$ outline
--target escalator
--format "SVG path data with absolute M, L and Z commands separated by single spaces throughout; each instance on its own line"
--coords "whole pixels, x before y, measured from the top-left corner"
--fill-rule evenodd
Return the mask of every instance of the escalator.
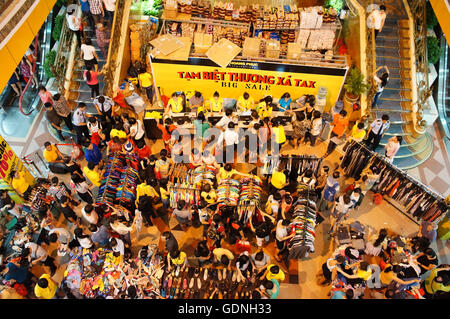
M 438 102 L 438 108 L 440 121 L 442 125 L 442 128 L 446 136 L 445 143 L 450 147 L 450 69 L 449 71 L 450 63 L 450 49 L 445 37 L 443 35 L 441 38 L 441 46 L 442 54 L 439 63 L 438 89 L 435 93 L 435 98 Z
M 23 92 L 22 97 L 17 94 L 10 85 L 7 85 L 0 94 L 0 135 L 6 138 L 12 139 L 16 138 L 21 139 L 25 139 L 40 109 L 40 101 L 36 87 L 32 87 L 31 83 L 25 91 L 27 84 L 21 73 L 18 65 L 16 70 L 19 75 L 19 82 Z M 44 86 L 48 79 L 44 71 L 44 57 L 50 51 L 51 45 L 51 34 L 53 19 L 53 10 L 47 18 L 36 36 L 30 44 L 30 49 L 36 57 L 35 74 L 39 84 Z M 22 107 L 20 111 L 20 103 Z

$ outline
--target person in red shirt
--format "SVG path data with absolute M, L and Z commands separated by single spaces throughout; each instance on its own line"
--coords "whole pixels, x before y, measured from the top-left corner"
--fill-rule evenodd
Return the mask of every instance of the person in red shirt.
M 136 143 L 136 146 L 135 150 L 138 156 L 141 160 L 148 157 L 152 154 L 151 151 L 151 150 L 144 140 L 141 140 Z
M 46 90 L 45 86 L 39 86 L 38 91 L 40 92 L 38 93 L 43 104 L 48 103 L 50 103 L 52 106 L 54 102 L 53 100 L 52 95 L 49 91 Z
M 169 152 L 169 148 L 168 145 L 171 139 L 171 135 L 172 133 L 176 128 L 176 127 L 173 123 L 171 118 L 166 118 L 163 126 L 162 118 L 160 121 L 157 125 L 158 129 L 162 131 L 162 138 L 166 146 L 166 148 Z
M 337 145 L 336 143 L 331 140 L 335 137 L 340 138 L 341 138 L 346 130 L 349 124 L 349 122 L 346 116 L 347 116 L 347 112 L 343 109 L 339 114 L 335 114 L 333 120 L 332 124 L 333 128 L 330 136 L 330 140 L 328 146 L 327 151 L 324 157 L 326 157 L 332 153 L 336 147 Z
M 108 155 L 111 153 L 118 152 L 122 152 L 123 150 L 123 146 L 118 136 L 114 136 L 109 142 L 107 148 L 107 153 Z

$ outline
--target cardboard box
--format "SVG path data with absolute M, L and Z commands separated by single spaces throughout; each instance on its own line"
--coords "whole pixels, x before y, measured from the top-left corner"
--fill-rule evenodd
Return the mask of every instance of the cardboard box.
M 166 8 L 164 13 L 165 13 L 165 17 L 168 19 L 176 19 L 178 14 L 177 9 L 178 8 Z
M 170 34 L 164 34 L 155 39 L 151 41 L 150 40 L 150 44 L 163 54 L 168 55 L 177 50 L 181 48 L 185 45 L 181 39 L 174 36 Z
M 227 68 L 225 67 L 240 53 L 242 49 L 230 41 L 224 38 L 222 38 L 219 42 L 215 43 L 206 53 L 209 59 L 216 63 L 223 68 Z
M 199 53 L 202 54 L 206 53 L 211 46 L 212 44 L 212 36 L 213 35 L 200 32 L 195 32 L 194 35 L 194 45 L 195 53 Z
M 279 58 L 280 52 L 280 42 L 276 40 L 266 40 L 266 58 Z
M 302 52 L 302 48 L 300 44 L 298 43 L 288 43 L 287 55 L 287 59 L 297 60 L 300 59 L 300 56 Z
M 246 37 L 244 41 L 243 47 L 242 56 L 247 57 L 258 57 L 260 51 L 261 39 L 257 38 L 254 38 Z
M 169 54 L 165 55 L 159 48 L 156 48 L 151 51 L 151 54 L 156 58 L 161 59 L 165 59 L 183 61 L 188 61 L 191 47 L 192 43 L 192 40 L 188 37 L 180 37 L 176 38 L 182 43 L 182 46 Z

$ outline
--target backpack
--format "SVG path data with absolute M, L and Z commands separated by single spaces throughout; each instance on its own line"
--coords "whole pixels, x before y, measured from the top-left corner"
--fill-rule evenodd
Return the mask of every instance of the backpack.
M 337 182 L 331 187 L 327 186 L 324 191 L 324 198 L 328 201 L 334 201 L 336 193 L 337 187 L 340 184 Z

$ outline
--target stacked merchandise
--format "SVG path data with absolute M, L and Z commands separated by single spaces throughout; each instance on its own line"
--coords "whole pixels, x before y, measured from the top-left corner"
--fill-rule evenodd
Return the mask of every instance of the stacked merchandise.
M 213 169 L 206 167 L 200 167 L 202 166 L 195 168 L 192 172 L 194 188 L 195 187 L 202 189 L 205 184 L 209 184 L 212 186 L 214 185 L 216 178 L 214 169 Z
M 98 192 L 97 203 L 100 204 L 110 205 L 111 206 L 115 204 L 117 190 L 121 187 L 122 183 L 121 181 L 122 177 L 122 173 L 124 169 L 123 164 L 124 154 L 118 153 L 109 155 L 106 166 L 105 173 L 102 177 L 101 184 Z
M 127 154 L 125 157 L 126 165 L 126 169 L 124 173 L 123 184 L 122 188 L 118 191 L 116 195 L 118 200 L 119 206 L 126 208 L 129 212 L 134 212 L 134 205 L 136 197 L 136 188 L 138 183 L 139 175 L 138 171 L 139 165 L 139 160 L 136 154 Z
M 131 42 L 130 46 L 131 52 L 131 61 L 133 65 L 136 61 L 141 61 L 140 51 L 141 49 L 140 33 L 143 26 L 136 24 L 132 24 L 130 27 L 130 38 Z
M 141 267 L 137 273 L 131 270 L 131 267 L 124 265 L 122 256 L 115 257 L 112 250 L 100 248 L 94 251 L 78 247 L 70 252 L 71 259 L 64 274 L 64 282 L 74 295 L 80 295 L 86 298 L 93 299 L 98 297 L 107 298 L 122 298 L 126 293 L 128 285 L 134 285 L 138 288 L 142 288 L 142 292 L 149 297 L 154 297 L 159 295 L 159 290 L 163 273 L 162 267 L 164 258 L 154 249 L 145 260 L 142 260 L 144 267 Z
M 239 198 L 239 193 L 240 187 L 239 189 L 240 184 L 239 181 L 232 179 L 222 179 L 218 185 L 216 193 L 217 193 L 217 197 L 218 207 L 219 208 L 223 206 L 237 206 Z
M 110 155 L 107 163 L 105 173 L 102 178 L 101 185 L 99 189 L 97 203 L 102 204 L 113 205 L 118 204 L 129 211 L 134 212 L 134 205 L 136 194 L 136 188 L 138 181 L 138 172 L 139 162 L 138 157 L 134 154 L 128 154 L 116 153 Z
M 261 6 L 258 11 L 255 25 L 255 29 L 264 29 L 281 30 L 294 29 L 298 27 L 299 19 L 298 10 L 296 5 L 286 5 L 282 6 L 276 7 L 265 6 Z
M 329 24 L 334 23 L 337 19 L 337 13 L 335 9 L 331 8 L 327 9 L 320 6 L 310 7 L 302 8 L 300 12 L 300 29 L 319 29 L 324 26 L 328 27 Z
M 317 200 L 315 192 L 311 192 L 310 189 L 297 193 L 298 198 L 293 207 L 293 217 L 290 226 L 290 234 L 295 234 L 289 241 L 287 246 L 289 250 L 289 259 L 301 259 L 307 257 L 310 253 L 314 252 L 315 231 L 316 219 L 316 200 Z
M 183 200 L 189 205 L 195 205 L 199 203 L 201 190 L 194 184 L 194 177 L 192 173 L 185 165 L 181 164 L 175 164 L 171 171 L 169 175 L 170 179 L 173 183 L 169 190 L 170 191 L 169 195 L 170 205 L 172 208 L 176 208 L 178 201 Z
M 252 216 L 259 216 L 259 207 L 261 202 L 262 192 L 262 184 L 259 178 L 255 177 L 250 178 L 245 178 L 241 180 L 240 190 L 239 194 L 238 213 L 239 219 L 243 224 L 247 224 Z
M 207 0 L 192 0 L 192 13 L 191 11 L 192 16 L 196 16 L 205 18 L 209 18 L 211 14 L 211 9 L 210 2 Z
M 335 36 L 335 32 L 334 30 L 326 29 L 322 29 L 318 30 L 311 30 L 309 37 L 307 48 L 313 50 L 332 50 Z
M 280 165 L 289 171 L 289 180 L 293 181 L 297 180 L 298 176 L 302 176 L 309 168 L 313 171 L 313 175 L 317 176 L 320 167 L 323 159 L 315 156 L 297 155 L 283 155 L 275 157 L 269 156 L 265 163 L 264 170 L 264 174 L 272 174 L 273 170 Z
M 252 292 L 261 285 L 260 279 L 253 275 L 250 281 L 245 281 L 241 278 L 236 270 L 230 270 L 222 268 L 218 268 L 186 267 L 184 272 L 174 271 L 165 273 L 162 282 L 159 295 L 164 298 L 169 299 L 251 299 Z
M 194 38 L 194 34 L 196 26 L 195 24 L 191 23 L 184 22 L 180 24 L 181 30 L 181 36 L 184 37 L 189 37 L 192 41 Z
M 221 1 L 217 1 L 213 3 L 211 18 L 219 20 L 225 20 L 239 22 L 255 22 L 256 20 L 258 9 L 258 5 L 248 6 L 243 6 L 235 7 L 232 2 L 227 2 L 225 3 Z
M 346 174 L 356 179 L 361 177 L 365 168 L 374 166 L 380 169 L 379 183 L 376 189 L 380 193 L 393 200 L 407 216 L 414 220 L 419 221 L 423 220 L 431 222 L 437 222 L 444 217 L 448 209 L 443 196 L 432 191 L 411 176 L 396 167 L 379 154 L 374 152 L 367 148 L 364 144 L 353 141 L 347 148 L 341 163 L 341 168 L 343 168 Z

